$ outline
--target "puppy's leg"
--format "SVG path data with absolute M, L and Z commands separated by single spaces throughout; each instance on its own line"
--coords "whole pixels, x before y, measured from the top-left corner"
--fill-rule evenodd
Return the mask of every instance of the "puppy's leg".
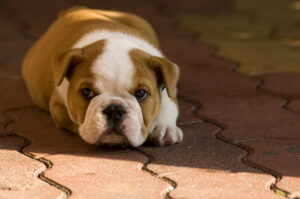
M 150 127 L 148 140 L 153 143 L 161 146 L 168 145 L 181 142 L 183 138 L 183 134 L 181 129 L 177 127 L 176 123 L 178 115 L 178 108 L 175 102 L 170 98 L 169 97 L 166 91 L 166 89 L 164 89 L 161 93 L 161 107 L 160 112 L 158 116 L 154 121 L 151 127 Z
M 55 91 L 52 96 L 50 102 L 50 106 L 49 110 L 52 117 L 55 123 L 55 124 L 58 128 L 62 128 L 70 131 L 74 133 L 78 133 L 78 126 L 72 122 L 70 118 L 69 117 L 68 112 L 65 106 L 60 102 L 59 97 Z

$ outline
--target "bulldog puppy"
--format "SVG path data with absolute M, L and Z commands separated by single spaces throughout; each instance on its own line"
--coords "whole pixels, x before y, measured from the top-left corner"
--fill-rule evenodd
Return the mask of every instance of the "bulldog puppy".
M 34 102 L 42 109 L 49 112 L 57 126 L 79 134 L 84 141 L 91 144 L 100 145 L 105 144 L 112 145 L 129 144 L 135 147 L 139 146 L 148 140 L 160 146 L 181 142 L 183 138 L 182 132 L 176 125 L 178 114 L 178 109 L 176 97 L 177 93 L 177 83 L 179 76 L 179 70 L 177 66 L 163 56 L 159 49 L 158 40 L 151 26 L 143 19 L 135 15 L 121 12 L 97 10 L 80 7 L 75 7 L 59 13 L 57 20 L 53 23 L 39 40 L 35 43 L 26 56 L 23 65 L 23 75 L 29 92 Z

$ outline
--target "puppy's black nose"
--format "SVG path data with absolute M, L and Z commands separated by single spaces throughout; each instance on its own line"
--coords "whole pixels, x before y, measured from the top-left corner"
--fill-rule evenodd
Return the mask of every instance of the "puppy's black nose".
M 122 121 L 126 112 L 123 106 L 114 104 L 112 104 L 108 106 L 103 110 L 103 112 L 106 116 L 109 121 L 120 122 Z

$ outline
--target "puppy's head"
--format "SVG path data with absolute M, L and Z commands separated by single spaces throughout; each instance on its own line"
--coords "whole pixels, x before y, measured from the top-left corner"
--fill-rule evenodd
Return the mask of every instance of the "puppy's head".
M 160 87 L 165 85 L 169 96 L 175 100 L 177 91 L 176 86 L 178 78 L 178 67 L 164 58 L 153 56 L 139 49 L 132 47 L 125 41 L 116 41 L 102 40 L 81 48 L 76 48 L 63 51 L 53 58 L 53 73 L 56 86 L 64 87 L 66 107 L 70 118 L 79 126 L 79 133 L 83 140 L 91 144 L 106 144 L 110 145 L 127 144 L 134 146 L 139 146 L 146 140 L 150 126 L 159 113 L 161 103 L 160 100 Z

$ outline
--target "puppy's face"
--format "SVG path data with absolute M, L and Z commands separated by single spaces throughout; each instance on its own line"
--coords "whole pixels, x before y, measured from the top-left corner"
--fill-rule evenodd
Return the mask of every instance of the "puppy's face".
M 160 86 L 166 85 L 168 93 L 171 98 L 176 96 L 176 85 L 178 74 L 176 66 L 167 60 L 162 58 L 152 56 L 141 50 L 129 48 L 125 41 L 123 45 L 118 41 L 110 41 L 102 40 L 80 49 L 71 49 L 63 52 L 54 58 L 53 68 L 56 85 L 64 86 L 67 93 L 66 98 L 68 113 L 73 122 L 79 126 L 79 133 L 83 140 L 91 144 L 106 144 L 110 145 L 125 144 L 130 144 L 133 146 L 140 146 L 147 138 L 149 129 L 153 121 L 158 115 L 160 108 Z

